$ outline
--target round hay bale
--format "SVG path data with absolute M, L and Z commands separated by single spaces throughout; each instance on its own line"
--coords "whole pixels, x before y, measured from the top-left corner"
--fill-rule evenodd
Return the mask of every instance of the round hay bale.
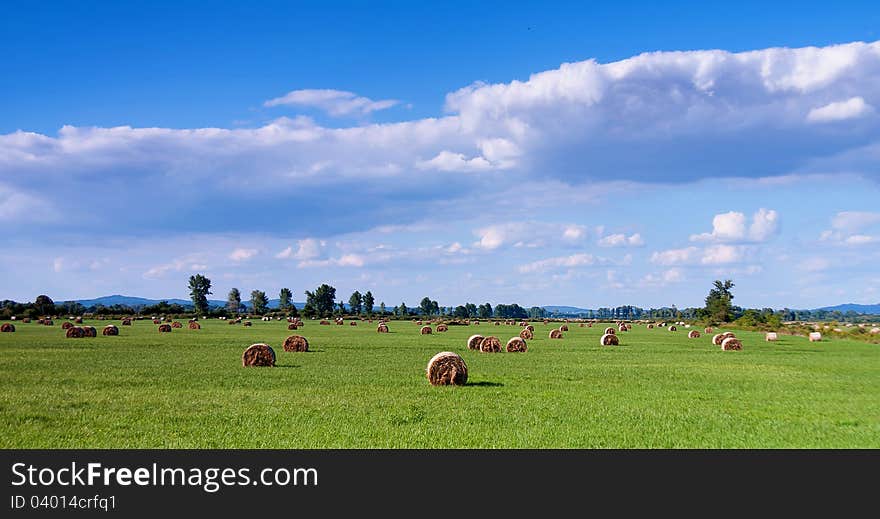
M 429 326 L 422 326 L 420 329 L 420 334 L 423 335 L 427 335 L 432 334 L 432 328 Z
M 131 326 L 132 324 L 132 323 L 131 319 L 124 319 L 121 321 L 121 325 L 126 326 Z
M 74 326 L 74 324 L 68 321 L 66 321 L 62 323 L 61 328 L 64 330 L 66 330 Z
M 700 338 L 701 335 L 699 331 L 695 330 L 691 330 L 688 334 L 687 336 L 692 339 L 696 338 Z
M 323 320 L 319 322 L 319 325 L 325 325 L 329 326 L 331 323 L 329 321 Z
M 423 321 L 420 320 L 415 323 L 416 324 L 419 326 L 422 326 L 424 324 Z
M 188 328 L 192 330 L 197 330 L 201 329 L 201 324 L 196 321 L 190 321 L 188 324 Z
M 615 345 L 619 345 L 619 339 L 617 335 L 613 334 L 604 334 L 600 339 L 600 345 L 606 346 Z
M 704 329 L 704 333 L 709 334 L 713 333 L 713 328 L 711 327 L 707 327 Z
M 158 330 L 161 333 L 169 333 L 172 331 L 172 327 L 168 324 L 163 324 L 159 325 Z
M 531 331 L 526 328 L 525 328 L 520 332 L 519 337 L 525 340 L 529 340 L 533 339 L 534 335 L 532 331 Z
M 652 324 L 648 324 L 647 327 L 647 329 L 653 329 L 654 327 L 654 325 Z
M 506 349 L 507 352 L 527 352 L 527 344 L 525 340 L 521 337 L 513 337 L 507 342 Z
M 274 350 L 266 344 L 260 343 L 256 343 L 248 347 L 242 354 L 242 367 L 275 367 L 276 357 Z
M 822 340 L 822 336 L 820 332 L 811 332 L 809 335 L 809 341 L 812 342 L 819 342 Z
M 23 323 L 27 324 L 31 322 L 31 319 L 26 317 L 27 318 L 23 318 L 22 321 Z
M 247 327 L 251 327 L 252 326 L 252 322 L 250 321 L 245 321 L 243 324 L 243 326 Z
M 503 352 L 501 342 L 497 337 L 491 336 L 487 336 L 481 341 L 480 346 L 480 351 L 486 353 L 494 353 Z
M 880 334 L 880 328 L 877 327 L 873 327 L 875 328 L 870 329 L 869 333 L 872 334 Z
M 53 320 L 51 319 L 45 319 L 42 324 L 46 326 L 53 326 L 54 324 Z
M 468 349 L 473 350 L 480 350 L 481 343 L 485 338 L 481 335 L 476 334 L 469 337 L 467 344 Z
M 71 327 L 66 330 L 66 338 L 84 338 L 84 332 L 82 328 L 78 327 Z
M 377 333 L 389 333 L 389 329 L 387 325 L 384 323 L 382 323 L 377 326 Z
M 583 323 L 579 323 L 579 327 L 581 328 L 585 327 L 585 324 Z
M 357 326 L 357 322 L 355 321 L 351 321 L 350 324 L 350 326 Z
M 558 329 L 554 329 L 549 332 L 549 338 L 552 339 L 561 339 L 564 337 L 563 336 L 562 332 Z
M 444 332 L 448 331 L 448 326 L 445 324 L 439 324 L 436 329 L 437 332 Z
M 235 320 L 229 320 L 228 319 L 227 324 L 232 325 L 236 324 L 238 322 Z
M 728 337 L 722 341 L 721 345 L 721 349 L 725 351 L 738 351 L 742 350 L 743 346 L 740 340 L 735 337 Z
M 765 341 L 770 342 L 777 341 L 778 337 L 777 333 L 775 332 L 767 332 L 765 336 Z
M 102 330 L 102 335 L 107 336 L 118 336 L 119 334 L 119 329 L 114 325 L 106 325 Z
M 561 325 L 559 329 L 560 331 L 565 332 L 569 331 L 568 325 L 564 324 L 562 325 Z
M 83 322 L 83 321 L 82 317 L 77 317 L 74 319 L 74 323 L 77 324 L 82 324 Z
M 93 327 L 89 326 L 86 326 L 82 327 L 84 337 L 96 337 L 97 335 L 97 330 Z
M 618 331 L 623 332 L 624 332 L 628 331 L 628 327 L 626 324 L 622 324 L 618 326 Z
M 153 324 L 157 325 L 161 324 L 161 321 L 158 319 L 154 319 L 152 320 Z
M 495 321 L 494 324 L 496 326 L 500 326 L 500 322 L 499 321 Z
M 719 346 L 721 345 L 724 339 L 730 338 L 736 336 L 731 332 L 722 332 L 724 333 L 717 334 L 713 336 L 712 341 L 714 345 Z
M 440 352 L 431 358 L 426 369 L 426 375 L 431 385 L 437 386 L 444 385 L 464 385 L 467 383 L 468 375 L 467 367 L 462 357 L 455 353 L 451 352 Z
M 608 334 L 613 335 L 616 333 L 614 328 L 612 327 L 608 327 L 604 330 L 604 334 Z
M 290 330 L 296 330 L 298 327 L 296 323 L 289 323 L 287 329 Z
M 592 323 L 589 323 L 588 322 L 587 327 L 592 328 Z
M 7 333 L 11 333 L 15 332 L 15 327 L 13 324 L 9 323 L 5 323 L 1 325 L 0 326 L 0 333 L 4 332 Z
M 289 352 L 307 352 L 309 345 L 307 340 L 305 337 L 298 335 L 293 335 L 286 338 L 283 343 L 283 347 L 284 351 Z
M 182 323 L 175 321 L 171 323 L 171 327 L 179 329 L 183 327 Z
M 670 325 L 667 329 L 669 330 L 667 331 L 673 332 L 677 331 L 677 329 L 675 325 Z

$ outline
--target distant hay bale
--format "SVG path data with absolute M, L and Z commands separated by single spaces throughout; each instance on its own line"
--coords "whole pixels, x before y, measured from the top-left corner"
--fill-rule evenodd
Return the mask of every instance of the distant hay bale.
M 692 339 L 696 338 L 700 338 L 701 335 L 699 331 L 695 330 L 691 330 L 688 334 L 687 336 Z
M 389 333 L 389 329 L 387 325 L 384 323 L 380 323 L 377 327 L 377 333 Z
M 329 321 L 323 320 L 319 322 L 319 325 L 328 325 L 328 327 L 331 323 Z
M 132 323 L 131 319 L 127 318 L 126 319 L 122 319 L 121 324 L 121 325 L 126 326 L 131 326 L 132 324 Z
M 618 326 L 618 331 L 623 332 L 624 332 L 628 331 L 628 327 L 626 324 L 622 324 Z
M 652 324 L 648 324 L 647 327 L 647 329 L 653 329 L 654 327 L 654 325 Z
M 445 324 L 438 324 L 436 330 L 438 332 L 444 332 L 448 331 L 448 326 Z
M 608 327 L 604 330 L 604 334 L 613 335 L 616 333 L 614 328 L 612 327 Z
M 357 326 L 357 322 L 355 321 L 351 321 L 350 324 L 350 326 Z
M 494 324 L 496 326 L 500 326 L 500 322 L 499 321 L 495 321 Z
M 307 352 L 309 345 L 307 340 L 305 337 L 298 335 L 293 335 L 286 338 L 283 343 L 283 347 L 284 351 L 289 352 Z
M 102 335 L 107 336 L 118 336 L 119 334 L 119 329 L 114 325 L 106 325 L 102 330 Z
M 561 339 L 564 337 L 563 336 L 562 332 L 558 329 L 554 329 L 549 332 L 549 338 L 552 339 Z
M 422 326 L 420 329 L 420 333 L 421 335 L 425 335 L 432 334 L 432 328 L 429 326 Z
M 68 321 L 66 321 L 62 323 L 61 328 L 64 330 L 66 330 L 74 326 L 74 324 Z
M 765 340 L 769 342 L 777 341 L 778 337 L 777 333 L 775 332 L 767 332 L 765 336 Z
M 480 351 L 486 353 L 497 353 L 502 351 L 501 341 L 497 337 L 491 336 L 487 336 L 481 341 L 480 346 Z
M 252 326 L 252 322 L 250 321 L 245 321 L 244 323 L 243 321 L 243 326 L 247 327 L 251 327 Z
M 880 334 L 880 328 L 877 327 L 873 327 L 875 328 L 870 329 L 869 333 L 872 334 Z
M 161 333 L 169 333 L 172 331 L 172 327 L 168 324 L 163 324 L 159 325 L 158 330 Z
M 818 342 L 822 340 L 822 336 L 820 332 L 811 332 L 809 335 L 809 341 L 812 342 Z
M 468 375 L 467 367 L 462 357 L 455 353 L 451 352 L 440 352 L 430 359 L 426 369 L 426 376 L 432 386 L 450 385 L 464 385 L 467 383 Z
M 93 327 L 89 326 L 85 326 L 83 327 L 82 328 L 84 337 L 97 337 L 97 330 Z
M 248 347 L 242 354 L 242 363 L 243 367 L 271 367 L 275 366 L 276 358 L 275 352 L 269 345 L 261 343 L 256 343 Z
M 53 320 L 51 319 L 45 319 L 42 324 L 46 326 L 53 326 L 54 324 Z
M 585 327 L 585 323 L 579 323 L 579 327 L 581 328 Z
M 613 334 L 609 334 L 605 333 L 600 339 L 600 345 L 606 346 L 615 345 L 619 345 L 619 339 L 617 335 Z
M 5 323 L 1 325 L 0 326 L 0 333 L 12 333 L 16 331 L 14 325 L 10 323 Z
M 193 330 L 197 330 L 201 329 L 201 326 L 199 322 L 195 321 L 190 321 L 188 324 L 188 328 Z
M 157 325 L 161 324 L 161 321 L 158 319 L 154 319 L 152 320 L 153 324 Z
M 85 336 L 82 328 L 73 326 L 67 329 L 65 334 L 67 338 L 82 338 Z
M 534 336 L 532 331 L 531 331 L 526 328 L 525 328 L 520 332 L 519 337 L 525 340 L 529 340 L 533 339 Z
M 473 350 L 480 350 L 481 343 L 485 338 L 481 335 L 476 334 L 469 337 L 467 344 L 468 349 Z
M 298 327 L 296 323 L 289 323 L 287 329 L 290 330 L 296 330 Z
M 525 340 L 521 337 L 513 337 L 507 342 L 506 347 L 507 352 L 527 352 L 527 344 Z
M 534 326 L 527 324 L 525 328 L 529 330 L 530 332 L 534 332 L 535 330 Z
M 587 327 L 592 328 L 592 323 L 587 323 Z
M 663 328 L 665 328 L 667 326 L 665 322 L 662 322 L 658 324 L 658 327 Z
M 559 327 L 559 329 L 560 331 L 565 332 L 569 331 L 568 325 L 564 324 Z
M 179 329 L 183 327 L 182 323 L 175 321 L 171 323 L 171 327 Z
M 27 324 L 31 322 L 31 319 L 26 317 L 22 319 L 22 322 L 26 324 Z
M 229 320 L 226 322 L 230 325 L 232 325 L 236 324 L 236 321 L 235 320 Z
M 721 345 L 724 339 L 730 338 L 736 335 L 731 332 L 722 332 L 724 333 L 717 334 L 713 336 L 712 341 L 714 345 L 719 346 Z
M 424 324 L 423 321 L 420 320 L 415 323 L 416 324 L 419 326 L 422 326 Z
M 707 327 L 704 329 L 704 333 L 709 334 L 713 333 L 713 328 L 711 327 Z
M 83 322 L 83 321 L 82 317 L 77 317 L 74 319 L 74 323 L 77 324 L 82 324 Z
M 725 351 L 740 351 L 743 347 L 742 342 L 738 338 L 734 337 L 728 337 L 722 341 L 721 345 L 721 349 Z
M 675 325 L 670 325 L 667 329 L 669 330 L 667 331 L 673 332 L 677 331 L 677 329 Z

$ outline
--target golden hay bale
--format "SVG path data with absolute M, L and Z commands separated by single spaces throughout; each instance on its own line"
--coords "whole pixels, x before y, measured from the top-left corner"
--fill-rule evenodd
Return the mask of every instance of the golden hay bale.
M 171 323 L 171 327 L 179 329 L 183 327 L 181 323 L 176 321 L 175 321 Z
M 519 335 L 520 337 L 521 338 L 525 340 L 529 340 L 533 339 L 534 335 L 533 332 L 526 328 L 522 330 L 521 331 Z
M 617 335 L 613 334 L 604 334 L 600 339 L 600 345 L 606 346 L 613 345 L 619 345 L 619 339 Z
M 769 342 L 777 341 L 778 337 L 777 333 L 775 332 L 767 332 L 765 336 L 765 340 Z
M 613 335 L 616 333 L 614 328 L 612 327 L 608 327 L 604 330 L 604 334 L 608 334 Z
M 201 324 L 196 321 L 190 321 L 188 324 L 188 328 L 193 330 L 197 330 L 201 329 Z
M 444 332 L 448 331 L 448 326 L 445 324 L 439 324 L 436 329 L 437 332 Z
M 812 342 L 818 342 L 822 340 L 822 336 L 820 332 L 811 332 L 809 335 L 809 341 Z
M 743 346 L 741 341 L 735 337 L 728 337 L 722 341 L 721 345 L 721 349 L 725 351 L 738 351 L 742 350 Z
M 119 329 L 114 325 L 106 325 L 102 330 L 102 335 L 107 336 L 118 336 L 119 334 Z
M 626 324 L 622 324 L 618 326 L 618 331 L 623 332 L 624 332 L 628 331 L 628 327 Z
M 592 328 L 592 323 L 589 323 L 588 322 L 587 327 Z
M 377 333 L 389 333 L 389 329 L 388 326 L 384 323 L 382 323 L 378 325 L 377 329 Z
M 323 320 L 321 321 L 320 321 L 319 325 L 330 325 L 331 323 L 329 321 Z
M 161 333 L 169 333 L 172 331 L 172 327 L 168 324 L 163 324 L 159 325 L 158 330 Z
M 562 324 L 559 329 L 560 331 L 565 332 L 569 331 L 568 327 L 566 324 Z
M 161 324 L 161 321 L 158 319 L 153 319 L 152 322 L 157 325 Z
M 467 345 L 468 349 L 473 350 L 480 350 L 481 343 L 485 338 L 481 335 L 473 335 L 467 340 Z
M 0 326 L 0 332 L 4 332 L 9 333 L 15 332 L 15 327 L 13 324 L 9 323 L 5 323 L 1 325 Z
M 584 326 L 585 328 L 585 324 L 583 323 L 579 323 L 579 327 L 583 328 Z
M 51 319 L 45 319 L 42 324 L 46 326 L 53 326 L 54 324 L 53 320 Z
M 65 334 L 67 338 L 80 338 L 84 337 L 84 332 L 82 328 L 78 327 L 71 327 L 66 330 Z
M 647 329 L 653 329 L 654 327 L 654 325 L 652 324 L 648 324 L 647 327 Z
M 23 318 L 22 321 L 23 323 L 27 324 L 31 322 L 31 319 L 29 318 Z
M 432 334 L 432 328 L 429 326 L 422 326 L 420 329 L 420 333 L 421 335 L 425 335 Z
M 549 338 L 552 339 L 561 339 L 564 337 L 563 336 L 562 332 L 558 329 L 554 329 L 549 332 Z
M 243 326 L 247 327 L 251 327 L 252 326 L 252 322 L 250 321 L 244 321 L 243 324 Z
M 416 324 L 419 326 L 422 326 L 423 325 L 423 321 L 420 320 L 415 323 Z
M 131 326 L 132 324 L 132 323 L 131 319 L 126 318 L 121 321 L 121 325 L 126 326 Z
M 61 328 L 64 330 L 66 330 L 74 326 L 74 324 L 68 321 L 66 321 L 62 323 Z
M 426 375 L 431 385 L 437 386 L 444 385 L 464 385 L 467 383 L 468 375 L 467 367 L 462 357 L 455 353 L 451 352 L 440 352 L 431 358 L 426 369 Z
M 669 330 L 667 331 L 673 332 L 677 331 L 677 327 L 673 325 L 670 325 L 667 329 Z
M 877 327 L 873 327 L 875 328 L 870 329 L 869 333 L 872 334 L 880 334 L 880 328 Z
M 350 326 L 357 326 L 357 322 L 353 321 L 351 321 L 350 324 Z
M 83 321 L 82 317 L 77 317 L 74 319 L 74 323 L 77 324 L 82 324 L 83 322 Z
M 243 353 L 242 356 L 242 365 L 245 367 L 275 367 L 276 357 L 274 350 L 266 344 L 260 343 L 250 345 Z
M 289 323 L 287 329 L 290 330 L 296 330 L 298 327 L 296 323 Z
M 688 338 L 700 338 L 701 335 L 699 331 L 695 330 L 691 330 L 688 334 Z
M 491 336 L 487 336 L 481 341 L 480 346 L 480 351 L 486 353 L 497 353 L 502 351 L 501 341 L 497 337 Z
M 714 345 L 719 346 L 721 345 L 724 339 L 735 337 L 736 335 L 731 332 L 722 332 L 724 333 L 717 334 L 713 336 L 712 341 Z
M 507 342 L 506 349 L 507 352 L 527 352 L 527 343 L 523 338 L 519 337 L 513 337 Z
M 496 326 L 500 326 L 500 322 L 499 321 L 495 321 L 494 324 Z
M 307 340 L 305 337 L 298 335 L 293 335 L 286 338 L 283 343 L 283 347 L 284 351 L 289 352 L 307 352 L 309 345 Z
M 90 326 L 86 326 L 82 327 L 84 337 L 95 337 L 97 336 L 97 332 L 95 328 Z
M 704 329 L 704 333 L 709 334 L 713 333 L 713 328 L 711 327 L 707 327 Z
M 228 319 L 227 324 L 232 325 L 237 324 L 237 321 L 235 320 L 229 320 Z M 155 321 L 154 322 L 155 324 Z

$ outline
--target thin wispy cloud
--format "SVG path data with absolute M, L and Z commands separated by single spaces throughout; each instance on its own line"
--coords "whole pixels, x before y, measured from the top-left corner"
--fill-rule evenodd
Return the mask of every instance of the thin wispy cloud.
M 366 97 L 360 96 L 352 92 L 332 89 L 302 89 L 289 92 L 283 96 L 267 100 L 263 105 L 267 107 L 287 106 L 294 107 L 315 108 L 323 111 L 332 116 L 367 115 L 373 112 L 388 109 L 401 103 L 397 100 L 389 99 L 376 101 Z

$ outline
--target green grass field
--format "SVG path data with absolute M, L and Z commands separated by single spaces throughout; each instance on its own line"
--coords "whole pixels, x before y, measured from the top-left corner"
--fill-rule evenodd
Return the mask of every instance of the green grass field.
M 254 322 L 251 328 L 209 319 L 200 330 L 177 329 L 162 335 L 149 320 L 120 328 L 120 336 L 66 340 L 58 320 L 53 327 L 18 323 L 16 333 L 0 333 L 0 448 L 880 448 L 880 346 L 839 339 L 810 344 L 805 337 L 780 336 L 778 343 L 766 343 L 760 333 L 738 332 L 745 351 L 724 352 L 711 344 L 711 338 L 687 339 L 683 326 L 676 333 L 639 326 L 621 335 L 621 346 L 604 348 L 598 344 L 603 326 L 572 327 L 561 341 L 547 338 L 551 325 L 536 324 L 536 337 L 525 354 L 485 354 L 466 350 L 466 337 L 475 333 L 498 336 L 503 343 L 520 332 L 519 326 L 451 326 L 448 332 L 421 337 L 413 322 L 390 322 L 390 334 L 376 334 L 374 324 L 320 326 L 313 320 L 296 332 L 287 331 L 285 322 Z M 423 373 L 430 356 L 444 349 L 461 353 L 469 368 L 469 384 L 462 387 L 431 387 Z M 254 342 L 267 342 L 277 351 L 277 368 L 242 368 L 241 351 Z M 312 352 L 288 353 L 281 349 L 282 339 L 293 332 L 308 338 Z M 101 330 L 106 321 L 85 322 Z

